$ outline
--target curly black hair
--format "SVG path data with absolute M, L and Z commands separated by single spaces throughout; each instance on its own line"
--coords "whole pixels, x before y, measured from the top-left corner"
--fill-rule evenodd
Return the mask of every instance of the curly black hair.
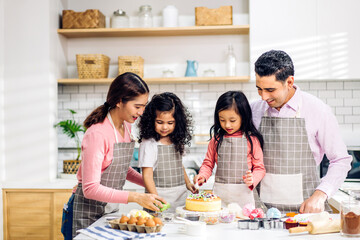
M 175 128 L 173 132 L 169 135 L 170 140 L 174 145 L 176 151 L 183 155 L 185 151 L 185 145 L 190 146 L 192 137 L 193 129 L 193 125 L 192 117 L 190 113 L 179 98 L 173 93 L 169 92 L 165 92 L 163 93 L 154 95 L 151 100 L 147 105 L 139 123 L 140 133 L 140 140 L 153 138 L 157 141 L 161 140 L 160 139 L 160 135 L 155 131 L 155 120 L 157 116 L 155 111 L 165 112 L 172 111 L 175 122 Z

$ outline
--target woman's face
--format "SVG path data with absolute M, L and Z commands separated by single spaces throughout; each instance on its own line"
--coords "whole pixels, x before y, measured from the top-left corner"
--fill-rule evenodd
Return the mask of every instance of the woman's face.
M 116 105 L 119 109 L 121 114 L 121 118 L 127 122 L 132 123 L 134 123 L 138 117 L 140 117 L 143 113 L 146 105 L 148 101 L 148 93 L 144 94 L 143 94 L 136 97 L 132 100 L 125 103 L 120 102 Z
M 156 111 L 155 126 L 155 131 L 159 134 L 161 138 L 166 137 L 169 135 L 174 131 L 176 122 L 173 116 L 173 111 L 169 111 L 165 112 Z
M 232 134 L 240 130 L 241 124 L 241 118 L 239 114 L 233 109 L 227 109 L 219 112 L 219 121 L 221 126 L 228 134 Z

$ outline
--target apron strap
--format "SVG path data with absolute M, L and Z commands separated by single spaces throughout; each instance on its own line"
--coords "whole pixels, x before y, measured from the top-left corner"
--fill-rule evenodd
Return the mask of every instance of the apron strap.
M 115 126 L 114 125 L 113 121 L 111 117 L 110 112 L 108 112 L 107 116 L 113 128 L 116 141 L 117 144 L 119 142 L 118 139 Z

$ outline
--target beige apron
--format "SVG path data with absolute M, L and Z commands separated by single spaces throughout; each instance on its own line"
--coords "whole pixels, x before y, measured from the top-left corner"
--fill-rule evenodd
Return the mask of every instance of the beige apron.
M 114 143 L 113 156 L 112 162 L 110 164 L 101 175 L 101 179 L 100 184 L 113 189 L 122 190 L 123 186 L 124 186 L 127 174 L 133 154 L 135 141 L 119 143 L 114 125 L 109 113 L 108 117 L 114 129 L 116 143 Z M 81 183 L 79 183 L 75 193 L 73 211 L 73 225 L 72 234 L 75 238 L 77 230 L 86 228 L 89 226 L 108 212 L 113 212 L 118 210 L 118 204 L 111 204 L 91 199 L 85 198 L 83 192 Z M 130 132 L 124 124 L 124 126 L 131 136 Z
M 235 137 L 223 138 L 222 144 L 219 146 L 217 168 L 215 176 L 215 181 L 214 185 L 213 192 L 221 198 L 223 206 L 226 206 L 230 203 L 238 203 L 241 207 L 249 203 L 255 205 L 254 194 L 244 182 L 243 177 L 248 169 L 247 156 L 247 140 L 244 134 L 243 137 Z
M 300 118 L 300 111 L 298 110 L 294 118 L 290 118 L 268 117 L 267 110 L 261 120 L 259 129 L 264 139 L 264 163 L 266 171 L 266 175 L 262 180 L 260 186 L 260 198 L 268 208 L 272 207 L 276 207 L 282 212 L 295 212 L 299 211 L 300 207 L 304 200 L 309 198 L 313 194 L 320 182 L 319 174 L 309 143 L 304 118 Z M 332 211 L 326 201 L 325 206 L 325 211 Z
M 168 211 L 174 213 L 177 207 L 184 206 L 187 195 L 187 190 L 185 182 L 181 155 L 175 149 L 173 144 L 171 145 L 158 145 L 158 153 L 157 166 L 153 174 L 154 182 L 159 196 L 163 197 L 172 207 Z

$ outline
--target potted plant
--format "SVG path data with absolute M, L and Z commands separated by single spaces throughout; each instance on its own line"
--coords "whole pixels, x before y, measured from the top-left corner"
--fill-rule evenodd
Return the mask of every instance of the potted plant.
M 59 127 L 65 135 L 67 135 L 70 139 L 74 139 L 76 144 L 77 152 L 77 156 L 76 160 L 64 160 L 63 167 L 63 172 L 66 173 L 70 174 L 74 174 L 77 172 L 80 163 L 81 145 L 80 139 L 78 134 L 81 132 L 85 132 L 86 130 L 83 126 L 75 121 L 74 116 L 76 113 L 73 109 L 69 109 L 72 119 L 66 120 L 61 121 L 54 125 L 54 127 Z

